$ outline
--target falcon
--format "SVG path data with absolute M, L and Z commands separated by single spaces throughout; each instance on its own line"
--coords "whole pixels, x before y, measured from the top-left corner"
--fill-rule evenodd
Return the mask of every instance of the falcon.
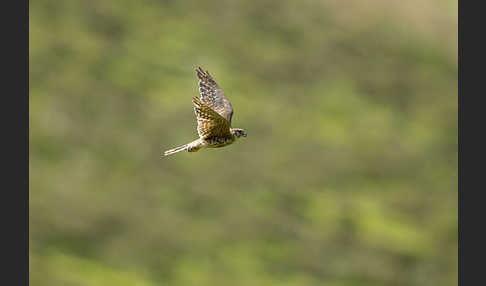
M 233 109 L 231 104 L 224 94 L 223 90 L 217 84 L 207 70 L 205 72 L 201 67 L 196 68 L 200 97 L 194 97 L 192 100 L 197 121 L 197 131 L 200 138 L 181 146 L 165 151 L 161 158 L 174 154 L 181 151 L 196 152 L 204 148 L 218 148 L 233 144 L 238 138 L 247 137 L 247 133 L 244 129 L 231 127 L 231 122 L 233 114 Z

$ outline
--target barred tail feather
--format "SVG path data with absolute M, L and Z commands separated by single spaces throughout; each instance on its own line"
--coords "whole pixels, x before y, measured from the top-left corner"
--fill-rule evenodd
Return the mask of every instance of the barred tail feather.
M 181 146 L 165 151 L 163 155 L 161 158 L 174 154 L 178 152 L 187 150 L 190 144 L 186 144 Z

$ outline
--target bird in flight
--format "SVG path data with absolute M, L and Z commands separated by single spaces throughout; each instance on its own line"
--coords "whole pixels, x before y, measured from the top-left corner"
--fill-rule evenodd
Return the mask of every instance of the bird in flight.
M 196 74 L 199 80 L 198 82 L 200 98 L 194 97 L 192 101 L 197 120 L 197 130 L 199 138 L 187 144 L 165 151 L 161 158 L 186 150 L 189 152 L 196 152 L 203 148 L 217 148 L 226 146 L 231 144 L 241 137 L 246 137 L 247 133 L 244 129 L 231 127 L 231 121 L 233 113 L 233 109 L 231 104 L 224 94 L 222 90 L 214 80 L 207 70 L 205 72 L 200 66 L 196 70 Z

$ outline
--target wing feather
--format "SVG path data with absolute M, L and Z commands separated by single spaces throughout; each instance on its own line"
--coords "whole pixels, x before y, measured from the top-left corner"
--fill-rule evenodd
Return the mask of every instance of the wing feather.
M 231 104 L 229 100 L 225 96 L 223 91 L 214 80 L 207 70 L 205 72 L 200 66 L 196 70 L 196 74 L 199 80 L 198 83 L 200 96 L 203 103 L 215 111 L 224 118 L 231 124 L 231 121 L 233 113 L 233 109 Z
M 197 119 L 197 129 L 199 136 L 203 139 L 207 139 L 213 137 L 223 138 L 224 137 L 231 137 L 230 126 L 229 121 L 224 118 L 219 114 L 204 103 L 198 98 L 194 97 L 192 101 L 194 105 L 194 109 Z

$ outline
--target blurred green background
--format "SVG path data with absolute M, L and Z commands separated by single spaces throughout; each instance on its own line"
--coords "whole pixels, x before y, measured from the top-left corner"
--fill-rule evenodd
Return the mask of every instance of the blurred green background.
M 60 1 L 34 0 L 30 2 L 30 162 L 30 283 L 35 286 L 188 285 L 314 285 L 345 286 L 457 285 L 457 87 L 457 0 L 369 1 L 299 1 L 109 0 Z M 180 153 L 160 161 L 162 151 L 197 139 L 196 123 L 190 99 L 198 94 L 194 68 L 199 65 L 211 72 L 234 106 L 233 126 L 247 129 L 249 136 L 226 148 Z

